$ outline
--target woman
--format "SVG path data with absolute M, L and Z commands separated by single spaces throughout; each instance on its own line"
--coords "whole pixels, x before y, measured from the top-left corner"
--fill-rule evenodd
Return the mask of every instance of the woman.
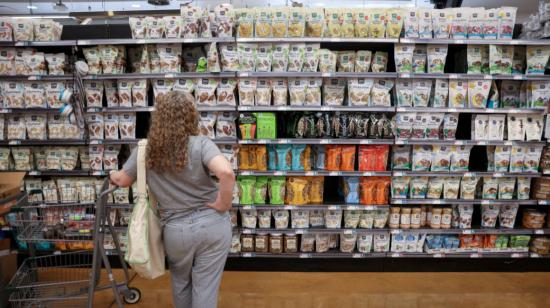
M 203 136 L 199 136 L 198 115 L 192 95 L 174 91 L 157 97 L 149 132 L 146 156 L 147 171 L 146 176 L 148 187 L 159 202 L 161 217 L 164 224 L 163 240 L 171 274 L 174 305 L 179 308 L 205 308 L 216 307 L 219 287 L 226 259 L 231 243 L 231 230 L 230 219 L 227 211 L 231 208 L 233 187 L 235 183 L 235 177 L 231 165 L 211 140 Z M 109 175 L 112 183 L 121 187 L 128 187 L 135 181 L 137 173 L 137 149 L 134 149 L 122 169 Z M 219 181 L 218 186 L 209 173 L 215 174 Z

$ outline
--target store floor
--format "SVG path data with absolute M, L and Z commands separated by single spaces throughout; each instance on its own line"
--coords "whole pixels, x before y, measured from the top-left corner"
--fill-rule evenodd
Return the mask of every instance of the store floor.
M 337 308 L 410 307 L 496 307 L 500 308 L 513 307 L 550 307 L 550 273 L 307 273 L 285 272 L 225 272 L 219 300 L 219 308 L 251 307 L 256 308 Z M 141 289 L 142 297 L 141 303 L 130 307 L 171 307 L 170 278 L 166 275 L 156 280 L 150 281 L 136 277 L 131 284 Z M 113 297 L 104 291 L 96 297 L 96 307 L 110 307 Z

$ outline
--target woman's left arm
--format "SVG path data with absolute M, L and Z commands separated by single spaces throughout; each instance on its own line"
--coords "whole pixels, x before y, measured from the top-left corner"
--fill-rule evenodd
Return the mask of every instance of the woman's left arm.
M 112 171 L 109 176 L 110 178 L 110 182 L 114 185 L 121 187 L 128 187 L 132 185 L 134 181 L 134 178 L 133 178 L 127 174 L 124 170 L 121 170 L 117 171 Z

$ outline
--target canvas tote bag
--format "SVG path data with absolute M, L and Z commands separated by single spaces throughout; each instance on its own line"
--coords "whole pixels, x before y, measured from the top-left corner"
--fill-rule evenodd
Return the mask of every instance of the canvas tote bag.
M 152 279 L 159 277 L 165 273 L 165 256 L 162 238 L 162 227 L 156 205 L 156 201 L 152 194 L 147 194 L 145 156 L 147 143 L 147 139 L 138 141 L 137 170 L 137 202 L 135 203 L 128 227 L 128 244 L 125 259 L 136 273 L 143 278 Z

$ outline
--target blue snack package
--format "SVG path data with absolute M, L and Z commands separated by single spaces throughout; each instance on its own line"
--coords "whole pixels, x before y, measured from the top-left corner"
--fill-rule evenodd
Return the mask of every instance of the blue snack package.
M 357 177 L 344 177 L 343 180 L 344 185 L 343 186 L 343 193 L 345 200 L 346 203 L 351 204 L 355 204 L 359 203 L 360 200 L 359 195 L 359 178 Z
M 275 145 L 267 145 L 268 159 L 268 170 L 277 170 L 277 154 L 276 150 Z
M 323 145 L 315 145 L 314 148 L 314 152 L 313 150 L 315 169 L 318 170 L 325 170 L 325 146 Z
M 281 171 L 287 171 L 291 170 L 292 162 L 292 160 L 291 145 L 276 145 L 275 152 L 276 150 L 276 170 Z
M 303 171 L 305 170 L 304 165 L 302 162 L 302 157 L 303 153 L 306 149 L 307 145 L 305 144 L 295 144 L 297 145 L 292 145 L 292 150 L 291 148 L 292 154 L 292 164 L 291 169 L 294 171 Z

